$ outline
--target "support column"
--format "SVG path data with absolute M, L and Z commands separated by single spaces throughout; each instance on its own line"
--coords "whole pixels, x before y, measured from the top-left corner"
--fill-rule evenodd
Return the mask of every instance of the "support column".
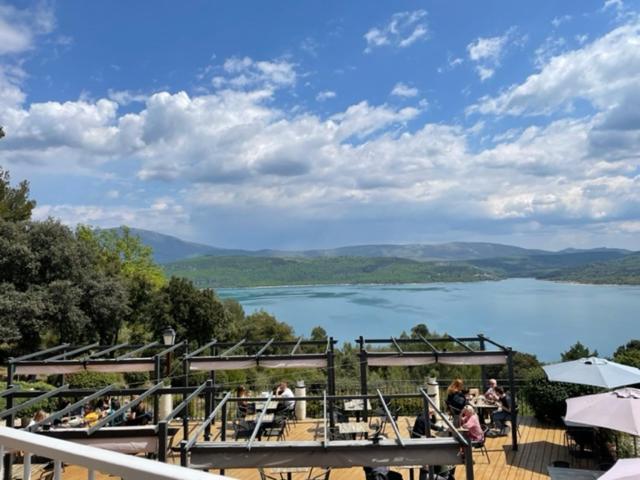
M 335 358 L 334 345 L 334 341 L 333 337 L 329 337 L 329 349 L 327 358 L 328 392 L 331 397 L 336 396 L 335 377 L 335 363 L 334 365 Z M 335 400 L 332 398 L 329 401 L 328 410 L 329 408 L 329 414 L 330 426 L 332 430 L 335 428 Z
M 360 348 L 359 358 L 360 360 L 360 385 L 361 395 L 365 396 L 368 395 L 367 375 L 368 369 L 368 364 L 366 352 L 364 342 L 364 337 L 360 335 L 358 341 Z M 363 418 L 365 422 L 368 421 L 368 399 L 364 397 L 363 402 Z
M 508 364 L 508 371 L 510 392 L 511 404 L 511 419 L 512 449 L 517 452 L 518 448 L 518 418 L 517 395 L 514 374 L 513 356 L 514 352 L 509 347 L 507 360 Z
M 487 391 L 488 387 L 487 380 L 486 369 L 485 365 L 481 365 L 481 391 L 480 393 L 482 394 Z M 482 334 L 479 335 L 480 341 L 480 350 L 484 352 L 486 349 L 485 341 Z

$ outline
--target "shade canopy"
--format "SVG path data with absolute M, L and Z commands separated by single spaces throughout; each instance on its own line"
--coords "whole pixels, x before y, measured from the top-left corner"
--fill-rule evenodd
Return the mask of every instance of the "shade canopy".
M 640 476 L 640 458 L 631 458 L 629 459 L 622 459 L 617 461 L 612 468 L 599 478 L 599 480 L 637 480 Z
M 567 406 L 566 421 L 601 427 L 628 433 L 636 436 L 640 435 L 640 389 L 630 388 L 622 388 L 614 391 L 568 399 Z
M 554 364 L 543 367 L 548 377 L 551 381 L 588 385 L 606 388 L 610 389 L 629 385 L 640 384 L 640 369 L 616 363 L 602 358 L 591 357 L 572 361 Z

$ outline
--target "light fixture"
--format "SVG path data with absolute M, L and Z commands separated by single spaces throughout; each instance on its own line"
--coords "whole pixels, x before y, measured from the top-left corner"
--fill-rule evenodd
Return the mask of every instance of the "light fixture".
M 176 336 L 176 333 L 174 329 L 169 326 L 162 331 L 163 342 L 165 346 L 170 346 L 174 345 Z

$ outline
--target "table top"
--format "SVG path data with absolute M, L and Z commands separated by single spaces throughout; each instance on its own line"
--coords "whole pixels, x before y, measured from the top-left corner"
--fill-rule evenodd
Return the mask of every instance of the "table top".
M 360 411 L 364 410 L 364 399 L 354 399 L 352 400 L 344 400 L 344 411 Z M 367 398 L 367 409 L 370 410 L 372 409 L 370 401 Z
M 548 472 L 551 480 L 593 480 L 597 479 L 605 473 L 602 471 L 598 471 L 578 469 L 556 467 L 548 466 Z
M 340 434 L 351 434 L 364 433 L 368 433 L 369 429 L 367 422 L 345 422 L 336 424 L 337 427 Z
M 496 409 L 500 406 L 496 403 L 488 402 L 484 396 L 480 395 L 471 399 L 469 403 L 474 407 L 477 408 Z
M 260 414 L 251 414 L 246 416 L 245 415 L 244 420 L 248 422 L 257 422 L 259 415 Z M 275 415 L 273 414 L 265 414 L 263 418 L 263 423 L 270 423 L 274 422 Z
M 305 473 L 309 471 L 311 467 L 276 467 L 270 469 L 271 474 L 272 473 L 278 474 L 287 473 Z
M 266 401 L 263 401 L 255 402 L 255 409 L 257 410 L 261 410 L 265 409 L 265 404 L 266 406 L 267 411 L 272 410 L 276 410 L 278 406 L 278 401 L 271 400 L 268 405 L 266 405 Z

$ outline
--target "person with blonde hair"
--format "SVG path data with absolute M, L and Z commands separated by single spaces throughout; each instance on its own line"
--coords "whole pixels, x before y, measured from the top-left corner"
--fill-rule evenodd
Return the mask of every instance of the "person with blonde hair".
M 484 433 L 481 426 L 479 418 L 472 405 L 467 405 L 463 407 L 460 416 L 460 426 L 467 430 L 467 437 L 473 442 L 482 442 L 484 439 Z

